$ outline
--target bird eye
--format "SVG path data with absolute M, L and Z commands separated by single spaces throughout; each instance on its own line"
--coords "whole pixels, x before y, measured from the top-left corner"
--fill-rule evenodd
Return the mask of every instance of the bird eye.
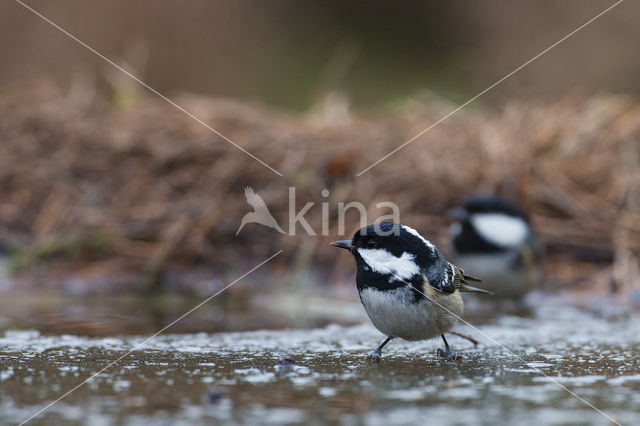
M 373 240 L 368 240 L 366 244 L 367 248 L 373 248 L 377 247 L 377 242 Z

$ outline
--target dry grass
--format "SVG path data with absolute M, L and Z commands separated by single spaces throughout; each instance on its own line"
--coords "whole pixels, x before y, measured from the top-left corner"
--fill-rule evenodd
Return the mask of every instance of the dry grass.
M 329 238 L 291 237 L 251 224 L 236 238 L 235 232 L 243 215 L 249 210 L 242 191 L 246 185 L 254 186 L 286 229 L 289 185 L 297 187 L 298 209 L 307 201 L 317 202 L 306 217 L 318 232 L 321 226 L 321 189 L 330 189 L 331 235 L 336 237 L 336 202 L 360 201 L 368 206 L 372 218 L 381 214 L 374 203 L 389 200 L 400 205 L 402 221 L 423 230 L 442 244 L 446 239 L 445 211 L 473 193 L 496 193 L 516 199 L 530 213 L 548 249 L 550 281 L 557 285 L 583 283 L 586 277 L 600 284 L 613 282 L 627 289 L 638 279 L 637 260 L 640 249 L 640 105 L 625 97 L 567 98 L 555 104 L 514 102 L 497 111 L 465 109 L 360 177 L 354 175 L 448 112 L 453 106 L 439 99 L 417 100 L 385 114 L 363 117 L 341 114 L 341 103 L 329 101 L 305 116 L 292 115 L 257 105 L 182 95 L 177 102 L 286 176 L 279 177 L 171 106 L 156 98 L 140 98 L 132 108 L 120 109 L 80 100 L 43 83 L 0 94 L 0 242 L 17 250 L 15 266 L 25 274 L 41 261 L 93 270 L 98 274 L 122 275 L 192 266 L 242 267 L 256 263 L 282 247 L 286 252 L 278 261 L 279 268 L 306 268 L 310 262 L 325 268 L 338 260 L 337 268 L 348 265 L 326 244 Z M 359 227 L 355 213 L 347 233 Z

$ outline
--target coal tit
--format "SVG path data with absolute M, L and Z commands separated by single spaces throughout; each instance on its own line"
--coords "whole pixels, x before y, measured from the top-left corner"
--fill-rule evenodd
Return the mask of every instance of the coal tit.
M 454 360 L 459 358 L 451 349 L 444 336 L 454 325 L 463 312 L 463 302 L 459 291 L 489 293 L 484 290 L 469 286 L 466 281 L 481 281 L 466 275 L 463 270 L 448 262 L 435 245 L 423 237 L 415 230 L 407 226 L 390 222 L 383 222 L 364 227 L 357 231 L 351 240 L 335 241 L 332 245 L 349 250 L 355 258 L 357 269 L 356 283 L 360 298 L 365 310 L 375 327 L 389 337 L 368 356 L 375 361 L 380 361 L 382 348 L 393 338 L 400 338 L 411 341 L 421 340 L 441 336 L 445 345 L 445 351 L 438 349 L 438 354 L 448 360 Z
M 481 276 L 484 282 L 483 287 L 495 293 L 496 297 L 516 299 L 521 298 L 539 282 L 542 276 L 541 262 L 541 253 L 537 243 L 534 231 L 526 215 L 516 206 L 499 198 L 491 196 L 478 196 L 469 199 L 463 207 L 452 210 L 451 215 L 455 221 L 451 227 L 452 244 L 451 245 L 451 259 L 471 274 Z

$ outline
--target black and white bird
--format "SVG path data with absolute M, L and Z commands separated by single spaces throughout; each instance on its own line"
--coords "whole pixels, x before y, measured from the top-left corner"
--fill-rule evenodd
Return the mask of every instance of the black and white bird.
M 360 298 L 365 310 L 375 327 L 388 337 L 369 357 L 376 361 L 380 360 L 382 348 L 393 338 L 400 338 L 411 341 L 423 340 L 441 336 L 445 345 L 445 351 L 438 349 L 438 354 L 448 360 L 454 360 L 459 358 L 447 343 L 444 334 L 450 330 L 463 313 L 463 302 L 460 291 L 490 294 L 487 291 L 469 286 L 466 281 L 481 281 L 476 278 L 465 275 L 464 271 L 446 260 L 437 247 L 408 226 L 389 222 L 382 222 L 362 228 L 350 240 L 336 241 L 332 245 L 349 250 L 355 258 L 357 269 L 356 283 Z
M 471 274 L 483 277 L 483 287 L 495 293 L 496 297 L 515 299 L 520 299 L 538 283 L 542 276 L 541 255 L 533 229 L 526 215 L 516 206 L 495 196 L 478 196 L 469 199 L 463 207 L 452 210 L 451 215 L 455 221 L 451 227 L 451 259 Z

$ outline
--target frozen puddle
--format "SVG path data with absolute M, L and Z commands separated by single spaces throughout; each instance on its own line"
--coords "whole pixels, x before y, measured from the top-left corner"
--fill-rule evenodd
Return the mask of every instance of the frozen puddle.
M 462 324 L 456 329 L 481 341 L 476 349 L 467 341 L 451 335 L 449 341 L 465 359 L 459 363 L 447 363 L 434 356 L 441 341 L 416 342 L 392 341 L 385 349 L 381 364 L 366 363 L 363 358 L 384 338 L 369 324 L 352 327 L 332 325 L 319 329 L 159 336 L 124 358 L 31 421 L 31 424 L 142 424 L 163 425 L 211 423 L 272 424 L 446 424 L 611 424 L 610 420 L 567 392 L 562 385 L 624 424 L 637 424 L 640 410 L 640 318 L 635 314 L 619 315 L 607 319 L 593 312 L 545 302 L 530 318 L 508 316 L 484 321 L 478 332 Z M 34 331 L 6 331 L 0 338 L 0 424 L 18 423 L 144 341 L 145 337 L 90 338 L 75 336 L 46 336 Z

